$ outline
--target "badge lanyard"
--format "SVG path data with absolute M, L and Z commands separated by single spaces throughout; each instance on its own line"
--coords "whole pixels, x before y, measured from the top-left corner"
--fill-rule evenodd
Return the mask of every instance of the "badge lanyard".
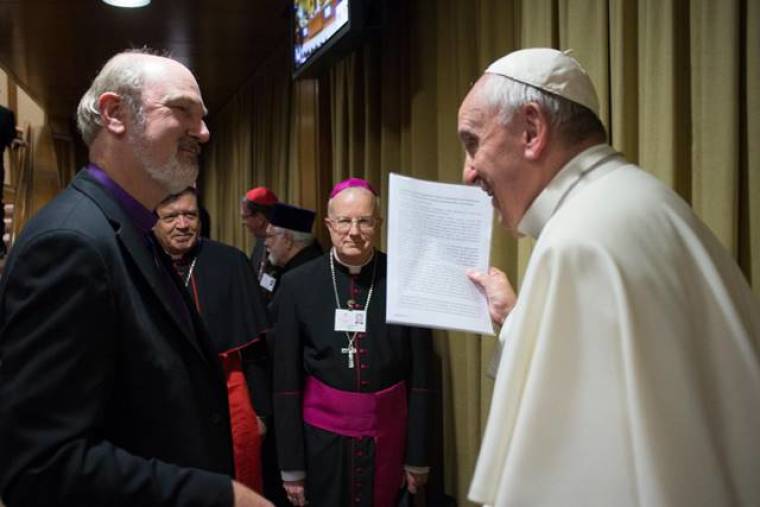
M 347 347 L 341 348 L 341 353 L 347 354 L 348 360 L 348 368 L 354 368 L 354 356 L 357 351 L 354 345 L 358 333 L 366 331 L 366 317 L 373 293 L 374 289 L 377 261 L 375 260 L 373 266 L 372 281 L 368 293 L 366 302 L 362 311 L 348 310 L 341 309 L 338 292 L 334 264 L 334 255 L 332 251 L 330 254 L 330 267 L 336 304 L 335 321 L 335 331 L 345 331 L 347 339 Z

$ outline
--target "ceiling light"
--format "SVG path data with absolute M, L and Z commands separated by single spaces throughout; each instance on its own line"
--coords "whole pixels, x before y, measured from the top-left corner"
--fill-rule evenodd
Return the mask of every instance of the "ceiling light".
M 113 6 L 127 8 L 133 8 L 142 7 L 149 4 L 151 0 L 101 0 L 105 3 Z

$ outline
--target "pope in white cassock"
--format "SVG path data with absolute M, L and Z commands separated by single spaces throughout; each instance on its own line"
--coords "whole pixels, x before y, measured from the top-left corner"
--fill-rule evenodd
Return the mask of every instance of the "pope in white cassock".
M 585 71 L 567 54 L 551 49 L 528 49 L 511 53 L 492 64 L 466 97 L 459 111 L 459 135 L 466 152 L 464 180 L 488 191 L 506 229 L 537 240 L 517 299 L 502 271 L 474 272 L 469 276 L 486 291 L 493 319 L 503 324 L 500 339 L 503 346 L 489 418 L 469 495 L 473 501 L 489 505 L 552 506 L 760 506 L 760 307 L 735 261 L 682 199 L 655 178 L 629 162 L 606 143 L 606 133 L 599 119 L 596 93 Z

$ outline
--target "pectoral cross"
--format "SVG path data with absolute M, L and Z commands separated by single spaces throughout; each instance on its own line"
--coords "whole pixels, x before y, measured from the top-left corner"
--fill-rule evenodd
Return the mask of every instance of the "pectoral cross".
M 349 346 L 341 349 L 341 353 L 346 354 L 347 354 L 348 358 L 348 368 L 354 368 L 354 355 L 356 354 L 357 350 L 354 346 L 353 344 L 349 344 Z

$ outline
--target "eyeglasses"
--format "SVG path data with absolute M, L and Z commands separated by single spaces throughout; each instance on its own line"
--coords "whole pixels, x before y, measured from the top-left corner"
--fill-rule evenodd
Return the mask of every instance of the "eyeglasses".
M 354 223 L 361 232 L 370 232 L 376 227 L 378 220 L 374 217 L 368 216 L 366 217 L 355 217 L 357 218 L 342 217 L 330 218 L 329 220 L 335 230 L 340 233 L 349 233 Z
M 187 221 L 193 222 L 198 220 L 199 216 L 198 211 L 188 211 L 184 212 L 177 212 L 168 214 L 159 218 L 160 221 L 165 224 L 170 225 L 176 222 L 181 216 Z

